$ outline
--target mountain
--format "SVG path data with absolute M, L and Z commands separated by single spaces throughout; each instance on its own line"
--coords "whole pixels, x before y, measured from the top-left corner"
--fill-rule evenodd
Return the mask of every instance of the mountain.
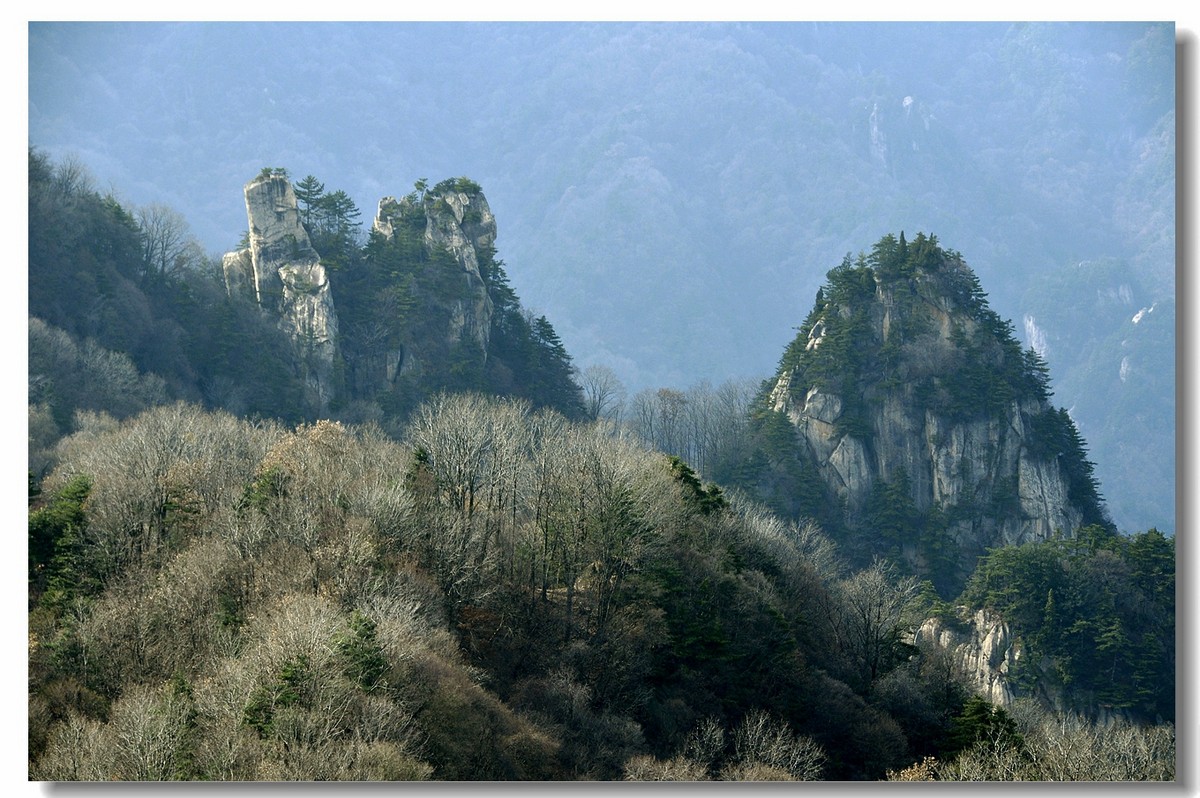
M 1031 314 L 1047 340 L 1080 336 L 1071 313 L 1081 296 L 1058 275 L 1084 262 L 1118 261 L 1134 278 L 1128 312 L 1090 329 L 1082 343 L 1096 358 L 1053 344 L 1042 354 L 1052 368 L 1055 393 L 1089 439 L 1114 519 L 1124 529 L 1174 529 L 1174 336 L 1143 337 L 1128 380 L 1119 380 L 1121 330 L 1142 307 L 1165 309 L 1175 292 L 1175 28 L 1171 23 L 761 23 L 598 24 L 210 23 L 32 23 L 29 28 L 29 141 L 58 157 L 75 153 L 134 207 L 159 202 L 182 211 L 208 251 L 231 249 L 245 217 L 230 197 L 265 163 L 282 163 L 341 187 L 364 208 L 424 175 L 469 175 L 486 187 L 490 207 L 503 222 L 502 252 L 521 269 L 515 285 L 527 306 L 550 318 L 580 367 L 604 363 L 635 391 L 768 375 L 830 265 L 886 230 L 935 230 L 969 256 L 999 312 L 1018 323 Z
M 659 391 L 645 422 L 669 421 L 662 441 L 696 435 L 705 463 L 744 479 L 742 491 L 728 492 L 632 434 L 633 426 L 582 413 L 569 356 L 550 323 L 522 308 L 494 251 L 495 219 L 478 183 L 459 177 L 383 200 L 365 241 L 347 194 L 269 166 L 245 186 L 246 241 L 219 264 L 194 255 L 177 218 L 160 208 L 128 210 L 76 168 L 30 151 L 29 597 L 29 777 L 50 780 L 732 779 L 1172 779 L 1174 772 L 1174 541 L 1155 531 L 1125 537 L 1108 528 L 1081 441 L 1066 412 L 1049 407 L 1047 367 L 990 308 L 971 269 L 932 237 L 884 237 L 869 254 L 835 268 L 748 421 L 739 390 Z M 1030 693 L 1030 683 L 1057 704 L 1004 709 L 968 696 L 972 688 L 998 699 Z M 746 495 L 754 490 L 826 525 L 781 519 Z M 993 544 L 956 598 L 964 551 Z M 1058 709 L 1113 719 L 1104 728 Z
M 1080 525 L 1110 525 L 1082 439 L 1066 411 L 1052 407 L 1049 369 L 1034 350 L 1020 347 L 1011 324 L 991 309 L 977 277 L 957 252 L 941 248 L 935 236 L 918 233 L 912 242 L 887 234 L 866 254 L 831 270 L 795 340 L 787 347 L 763 405 L 760 431 L 785 422 L 792 431 L 775 455 L 790 464 L 781 470 L 793 476 L 781 485 L 771 483 L 779 468 L 758 471 L 758 489 L 792 504 L 792 511 L 817 517 L 844 530 L 846 543 L 862 554 L 895 554 L 939 585 L 957 592 L 981 555 L 991 548 L 1074 536 Z
M 242 415 L 296 422 L 332 417 L 349 422 L 376 422 L 397 433 L 415 407 L 438 391 L 474 391 L 520 398 L 578 419 L 585 414 L 570 356 L 550 321 L 524 308 L 495 250 L 496 221 L 479 185 L 457 177 L 395 199 L 384 197 L 369 235 L 360 235 L 357 209 L 343 191 L 326 191 L 314 177 L 293 184 L 281 168 L 267 167 L 243 189 L 247 227 L 244 246 L 213 263 L 187 246 L 186 224 L 165 209 L 128 211 L 110 194 L 101 196 L 77 163 L 52 163 L 44 153 L 30 150 L 29 217 L 31 467 L 36 477 L 46 466 L 54 440 L 77 428 L 76 411 L 106 412 L 120 419 L 168 400 L 182 400 Z

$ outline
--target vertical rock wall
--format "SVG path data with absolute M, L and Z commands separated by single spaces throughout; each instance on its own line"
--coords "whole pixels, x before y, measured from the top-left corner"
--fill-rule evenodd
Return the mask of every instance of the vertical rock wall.
M 943 276 L 917 271 L 904 286 L 904 302 L 894 295 L 898 282 L 888 283 L 875 276 L 875 291 L 850 306 L 829 306 L 813 324 L 801 351 L 815 355 L 827 342 L 833 314 L 864 319 L 866 344 L 872 351 L 859 353 L 862 363 L 892 363 L 841 381 L 843 394 L 819 385 L 800 384 L 800 372 L 782 370 L 770 396 L 771 407 L 789 418 L 805 460 L 816 469 L 829 497 L 845 509 L 846 525 L 867 531 L 868 506 L 876 489 L 904 474 L 916 512 L 938 511 L 948 526 L 946 533 L 957 560 L 958 580 L 964 579 L 987 548 L 1049 539 L 1058 533 L 1071 534 L 1081 524 L 1083 513 L 1071 503 L 1066 477 L 1055 457 L 1035 454 L 1045 448 L 1033 445 L 1032 419 L 1051 409 L 1044 401 L 1018 396 L 1000 411 L 956 416 L 939 414 L 913 390 L 917 380 L 949 380 L 970 356 L 955 341 L 981 333 L 980 323 L 947 294 Z M 902 329 L 923 331 L 892 343 L 889 360 L 880 353 Z M 857 413 L 853 432 L 847 432 L 844 415 L 853 404 Z M 904 549 L 919 567 L 916 540 Z
M 244 192 L 248 219 L 250 247 L 224 255 L 223 266 L 227 290 L 232 295 L 251 299 L 265 310 L 278 315 L 280 325 L 289 335 L 295 348 L 296 362 L 310 394 L 309 401 L 319 412 L 326 410 L 337 391 L 338 321 L 327 274 L 301 223 L 294 191 L 286 176 L 276 172 L 265 172 L 245 185 Z

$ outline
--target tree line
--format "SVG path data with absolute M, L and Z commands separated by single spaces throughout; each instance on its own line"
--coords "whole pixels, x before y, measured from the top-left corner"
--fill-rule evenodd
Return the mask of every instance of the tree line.
M 377 428 L 326 421 L 291 427 L 173 403 L 120 421 L 95 413 L 59 445 L 58 462 L 30 509 L 30 776 L 36 779 L 686 779 L 883 778 L 930 757 L 949 764 L 973 749 L 957 731 L 969 716 L 968 692 L 945 652 L 912 647 L 908 633 L 926 613 L 918 583 L 884 560 L 854 570 L 816 524 L 787 523 L 746 498 L 726 493 L 610 422 L 579 423 L 516 399 L 444 393 L 417 409 L 399 440 Z

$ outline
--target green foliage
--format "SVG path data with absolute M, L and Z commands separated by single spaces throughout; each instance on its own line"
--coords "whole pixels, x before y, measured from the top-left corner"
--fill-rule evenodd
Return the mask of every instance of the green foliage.
M 476 252 L 480 273 L 493 307 L 486 354 L 473 339 L 446 343 L 444 334 L 451 321 L 449 312 L 457 303 L 474 303 L 474 288 L 453 254 L 443 247 L 427 247 L 425 240 L 427 206 L 449 192 L 480 193 L 480 186 L 466 178 L 447 179 L 430 188 L 426 180 L 417 181 L 415 191 L 391 209 L 392 236 L 385 236 L 372 229 L 361 252 L 331 273 L 352 397 L 377 400 L 387 413 L 402 417 L 424 399 L 440 390 L 477 391 L 527 398 L 537 407 L 553 407 L 571 418 L 582 417 L 583 396 L 575 381 L 571 358 L 548 318 L 528 316 L 492 248 Z M 421 348 L 423 373 L 395 382 L 394 390 L 379 396 L 381 364 L 389 353 L 403 352 L 409 347 Z M 339 192 L 322 196 L 317 205 L 315 229 L 321 229 L 321 213 L 330 214 Z M 314 244 L 325 260 L 325 251 L 314 237 Z
M 817 519 L 825 523 L 838 524 L 837 509 L 828 501 L 823 483 L 812 460 L 799 444 L 795 430 L 786 414 L 764 407 L 764 400 L 761 396 L 751 413 L 749 424 L 750 443 L 740 461 L 730 466 L 721 481 L 725 484 L 746 490 L 784 517 Z
M 916 535 L 920 525 L 920 518 L 911 495 L 911 483 L 906 470 L 900 467 L 889 482 L 878 481 L 873 487 L 866 511 L 866 523 L 881 538 L 894 546 L 898 546 Z
M 430 193 L 436 195 L 440 195 L 452 192 L 457 192 L 469 194 L 479 194 L 482 188 L 475 182 L 464 176 L 465 177 L 449 178 L 440 182 L 434 186 Z
M 311 233 L 315 216 L 319 213 L 320 202 L 324 195 L 325 187 L 316 177 L 310 174 L 294 185 L 294 190 L 298 203 L 301 221 L 307 231 Z
M 77 595 L 87 595 L 99 587 L 85 565 L 84 540 L 87 526 L 86 501 L 92 489 L 92 480 L 84 474 L 75 477 L 39 506 L 31 509 L 28 521 L 29 584 L 32 597 L 40 595 L 42 604 L 57 611 L 65 609 Z
M 685 501 L 703 515 L 709 515 L 727 507 L 728 503 L 721 490 L 716 484 L 702 485 L 700 479 L 682 459 L 672 455 L 668 459 L 673 477 L 683 486 Z
M 261 472 L 252 483 L 246 486 L 242 504 L 263 513 L 267 513 L 272 506 L 287 495 L 287 474 L 280 466 L 272 465 Z
M 389 662 L 378 640 L 376 622 L 356 610 L 352 615 L 350 621 L 350 631 L 336 642 L 337 648 L 345 660 L 345 675 L 368 692 L 386 686 L 386 678 L 389 668 Z
M 361 212 L 346 192 L 341 189 L 326 193 L 322 184 L 311 175 L 295 187 L 298 203 L 302 204 L 301 217 L 313 247 L 320 255 L 322 263 L 332 272 L 348 268 L 360 257 L 359 234 Z
M 1059 545 L 1039 543 L 1029 543 L 1021 545 L 993 549 L 983 558 L 969 579 L 961 597 L 964 602 L 974 607 L 988 607 L 997 611 L 1017 627 L 1032 632 L 1041 628 L 1042 616 L 1048 592 L 1056 590 L 1064 592 L 1067 576 Z
M 948 738 L 942 749 L 942 755 L 949 757 L 980 744 L 999 750 L 1011 748 L 1020 751 L 1024 748 L 1024 741 L 1014 720 L 1003 708 L 994 705 L 982 697 L 972 696 L 965 703 L 961 713 L 953 718 Z
M 277 677 L 269 683 L 258 687 L 246 703 L 243 715 L 243 722 L 264 737 L 269 737 L 273 733 L 275 717 L 278 710 L 298 704 L 302 700 L 305 682 L 309 677 L 310 666 L 307 655 L 302 654 L 283 664 Z
M 154 404 L 182 397 L 245 414 L 297 421 L 310 409 L 301 406 L 302 387 L 291 367 L 291 345 L 284 332 L 268 317 L 249 304 L 228 298 L 219 268 L 166 275 L 149 283 L 143 279 L 142 233 L 135 218 L 112 197 L 95 194 L 84 179 L 67 179 L 68 165 L 53 166 L 41 153 L 30 151 L 30 314 L 68 335 L 86 359 L 90 347 L 125 355 L 144 380 L 162 380 L 153 392 L 132 386 L 109 397 L 106 391 L 80 394 L 65 375 L 53 375 L 59 391 L 52 407 L 65 433 L 75 408 L 103 409 L 120 418 L 127 416 L 142 397 Z M 98 368 L 112 376 L 112 364 L 94 356 L 87 374 Z
M 853 261 L 849 254 L 831 271 L 797 337 L 785 348 L 778 374 L 792 372 L 792 395 L 800 397 L 814 386 L 841 397 L 844 410 L 835 423 L 840 434 L 868 438 L 871 430 L 866 413 L 866 388 L 876 383 L 885 390 L 897 390 L 905 385 L 899 375 L 903 345 L 918 338 L 931 328 L 921 309 L 921 299 L 915 278 L 919 275 L 934 276 L 950 295 L 966 305 L 972 318 L 981 315 L 1002 334 L 1011 338 L 1011 329 L 988 316 L 983 293 L 970 270 L 937 245 L 937 238 L 919 233 L 910 246 L 901 232 L 899 240 L 889 233 L 874 245 L 870 255 L 861 254 Z M 942 409 L 953 415 L 973 416 L 1006 404 L 1013 397 L 1006 381 L 994 375 L 997 358 L 971 342 L 960 332 L 956 345 L 966 350 L 964 360 L 973 371 L 938 378 L 926 377 L 912 389 L 925 398 L 950 394 Z M 887 289 L 894 304 L 891 310 L 892 325 L 884 339 L 875 339 L 873 313 L 882 291 Z
M 1174 549 L 1156 529 L 1125 538 L 1102 524 L 1082 528 L 1074 538 L 995 549 L 982 559 L 959 600 L 972 607 L 990 607 L 1006 619 L 1031 647 L 1030 657 L 1045 656 L 1056 659 L 1061 676 L 1080 695 L 1090 694 L 1106 705 L 1131 709 L 1147 717 L 1174 718 Z

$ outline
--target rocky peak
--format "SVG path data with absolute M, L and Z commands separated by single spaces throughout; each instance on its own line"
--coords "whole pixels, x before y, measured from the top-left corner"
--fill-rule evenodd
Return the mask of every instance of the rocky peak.
M 366 241 L 359 236 L 358 209 L 343 190 L 326 193 L 322 182 L 309 175 L 293 187 L 283 169 L 266 169 L 244 188 L 249 227 L 246 248 L 224 256 L 224 274 L 229 294 L 257 305 L 292 341 L 289 364 L 312 391 L 301 409 L 309 417 L 334 409 L 354 417 L 401 419 L 424 398 L 440 390 L 484 390 L 523 397 L 573 416 L 582 415 L 582 396 L 571 375 L 570 357 L 546 318 L 528 319 L 495 252 L 497 222 L 479 185 L 462 176 L 430 186 L 422 179 L 407 196 L 382 198 Z
M 284 171 L 265 169 L 260 175 L 245 185 L 244 194 L 248 220 L 249 247 L 224 255 L 223 268 L 228 293 L 251 299 L 265 310 L 275 313 L 297 348 L 296 362 L 312 395 L 311 401 L 320 410 L 326 409 L 336 390 L 334 382 L 338 352 L 337 317 L 326 271 L 301 222 L 294 190 Z
M 960 584 L 987 547 L 1043 540 L 1103 519 L 1097 492 L 1077 434 L 1065 413 L 1050 407 L 1047 369 L 1035 352 L 1023 350 L 1012 335 L 1012 326 L 990 310 L 976 277 L 958 254 L 940 249 L 934 237 L 919 236 L 910 244 L 887 235 L 871 252 L 832 270 L 799 334 L 785 353 L 768 403 L 794 426 L 801 462 L 816 472 L 826 496 L 844 509 L 842 521 L 868 549 L 896 551 L 923 573 L 942 573 L 945 586 Z
M 480 186 L 466 178 L 445 180 L 422 194 L 411 194 L 398 200 L 391 196 L 381 199 L 372 228 L 390 242 L 398 228 L 415 218 L 424 220 L 423 243 L 427 251 L 446 250 L 461 269 L 464 289 L 452 304 L 446 338 L 451 345 L 465 338 L 475 342 L 485 358 L 488 347 L 493 306 L 480 270 L 480 262 L 490 255 L 496 239 L 496 222 Z

